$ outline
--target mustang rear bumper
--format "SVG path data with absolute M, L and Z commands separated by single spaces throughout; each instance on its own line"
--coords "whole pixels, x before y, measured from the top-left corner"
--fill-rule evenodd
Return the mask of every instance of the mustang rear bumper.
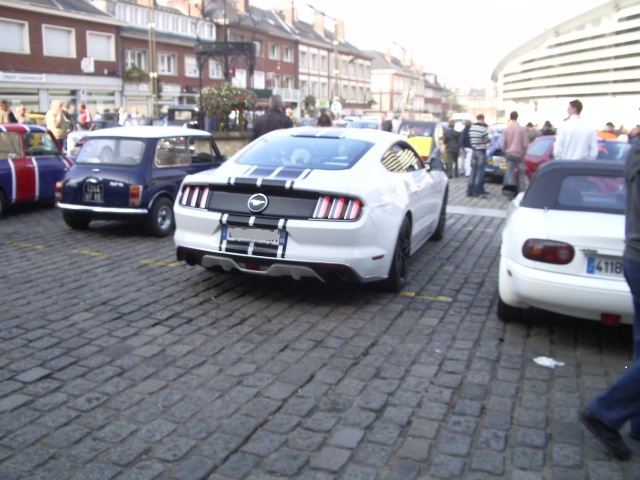
M 383 278 L 361 278 L 348 265 L 325 263 L 300 262 L 271 258 L 251 257 L 217 252 L 213 253 L 184 247 L 177 247 L 177 259 L 191 265 L 199 265 L 206 268 L 219 267 L 226 271 L 237 270 L 242 272 L 267 276 L 288 276 L 298 280 L 304 277 L 314 278 L 326 283 L 339 282 L 372 282 Z

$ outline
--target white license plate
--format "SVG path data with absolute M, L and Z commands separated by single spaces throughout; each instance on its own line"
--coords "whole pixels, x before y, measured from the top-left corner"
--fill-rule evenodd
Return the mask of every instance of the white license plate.
M 587 258 L 587 274 L 611 277 L 623 277 L 623 262 L 621 258 L 617 257 L 591 256 Z
M 273 245 L 278 245 L 280 240 L 281 235 L 279 229 L 266 229 L 247 227 L 239 227 L 227 226 L 226 233 L 226 240 L 233 241 L 251 242 L 268 244 Z
M 102 184 L 96 183 L 90 183 L 88 182 L 84 184 L 83 199 L 87 202 L 91 202 L 104 203 L 104 189 Z

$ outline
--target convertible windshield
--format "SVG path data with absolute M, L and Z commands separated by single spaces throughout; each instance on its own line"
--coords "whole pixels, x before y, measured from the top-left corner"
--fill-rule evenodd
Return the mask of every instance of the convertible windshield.
M 133 166 L 138 165 L 142 162 L 145 146 L 145 142 L 135 139 L 103 138 L 88 138 L 81 147 L 75 161 L 78 164 L 97 164 L 118 165 Z
M 273 167 L 285 167 L 290 166 L 326 170 L 338 170 L 351 168 L 373 145 L 373 143 L 360 140 L 341 138 L 289 137 L 277 137 L 256 141 L 254 146 L 246 151 L 236 162 L 240 164 Z

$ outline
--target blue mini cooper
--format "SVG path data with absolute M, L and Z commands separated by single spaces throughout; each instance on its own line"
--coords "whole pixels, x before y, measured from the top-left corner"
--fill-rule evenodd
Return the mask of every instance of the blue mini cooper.
M 56 205 L 62 210 L 64 221 L 73 229 L 86 229 L 92 220 L 128 220 L 143 222 L 151 234 L 161 237 L 171 234 L 175 228 L 173 205 L 182 180 L 186 175 L 217 167 L 225 160 L 210 133 L 189 128 L 154 126 L 141 126 L 106 129 L 89 132 L 80 142 L 81 146 L 73 166 L 56 186 Z

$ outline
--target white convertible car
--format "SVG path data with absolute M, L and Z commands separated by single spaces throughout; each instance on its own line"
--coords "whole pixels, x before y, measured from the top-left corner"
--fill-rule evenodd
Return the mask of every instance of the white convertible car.
M 426 164 L 403 136 L 375 130 L 306 127 L 274 131 L 252 142 L 217 169 L 185 177 L 175 204 L 177 258 L 191 264 L 268 276 L 312 277 L 325 282 L 334 281 L 380 282 L 389 291 L 399 291 L 405 283 L 410 256 L 430 239 L 440 240 L 445 228 L 448 182 L 438 150 Z
M 526 192 L 519 194 L 511 203 L 502 236 L 499 272 L 499 294 L 498 315 L 503 321 L 517 320 L 531 307 L 580 318 L 599 321 L 606 325 L 633 324 L 632 298 L 623 274 L 625 186 L 622 162 L 604 161 L 564 161 L 554 160 L 541 166 Z

